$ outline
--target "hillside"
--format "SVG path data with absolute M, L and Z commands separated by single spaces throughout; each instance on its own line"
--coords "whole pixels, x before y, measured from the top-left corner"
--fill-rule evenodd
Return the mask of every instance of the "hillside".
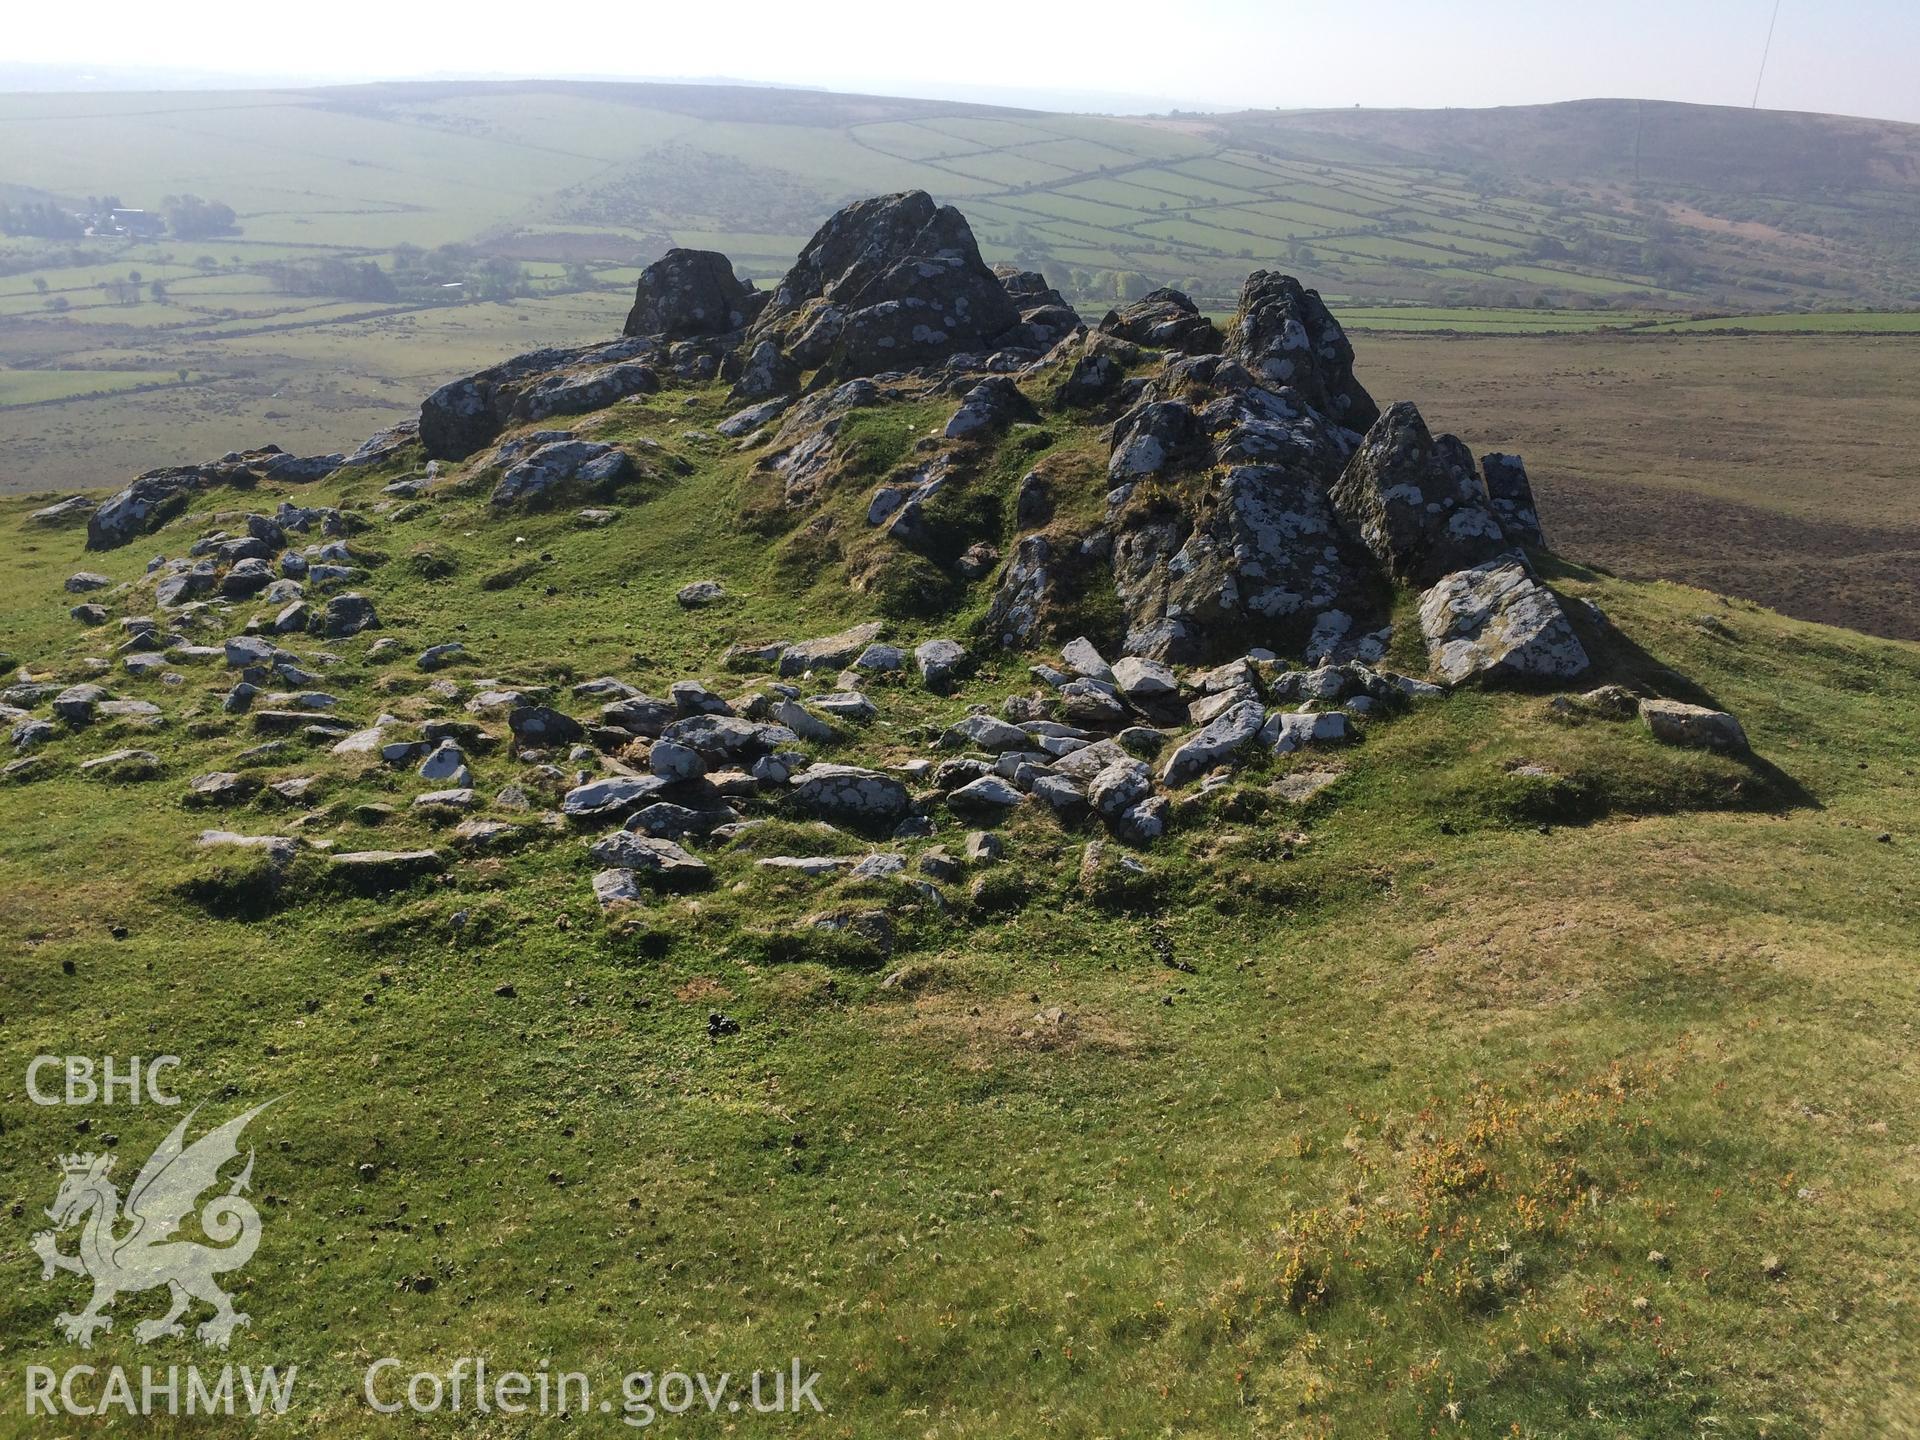
M 221 1121 L 279 1095 L 249 1133 L 262 1248 L 228 1283 L 249 1322 L 223 1327 L 234 1363 L 299 1365 L 291 1434 L 388 1434 L 362 1396 L 373 1356 L 446 1375 L 456 1356 L 584 1374 L 617 1406 L 628 1370 L 817 1370 L 822 1433 L 962 1436 L 1891 1434 L 1920 1423 L 1911 1015 L 1920 649 L 1594 571 L 1554 555 L 1521 471 L 1370 395 L 1338 318 L 1288 276 L 1251 276 L 1226 327 L 1162 294 L 1083 332 L 1033 275 L 987 271 L 960 216 L 910 194 L 849 207 L 813 237 L 771 299 L 709 255 L 667 256 L 590 345 L 533 352 L 451 381 L 350 457 L 240 451 L 59 506 L 0 501 L 12 558 L 0 590 L 16 756 L 0 774 L 0 924 L 18 938 L 4 1055 L 178 1053 L 175 1089 Z M 18 1223 L 0 1330 L 21 1365 L 206 1363 L 192 1338 L 135 1339 L 154 1297 L 129 1295 L 83 1353 L 77 1276 L 36 1283 L 30 1244 L 71 1149 L 143 1158 L 175 1117 L 16 1106 L 0 1169 Z M 426 1433 L 498 1433 L 472 1410 L 418 1422 Z M 686 1433 L 740 1433 L 742 1420 L 693 1412 Z

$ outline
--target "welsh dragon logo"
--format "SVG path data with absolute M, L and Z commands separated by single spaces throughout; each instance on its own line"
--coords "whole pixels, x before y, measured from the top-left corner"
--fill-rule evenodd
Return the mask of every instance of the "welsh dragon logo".
M 167 1286 L 172 1301 L 166 1315 L 138 1323 L 133 1334 L 142 1343 L 185 1336 L 180 1319 L 195 1299 L 213 1307 L 215 1313 L 196 1328 L 202 1343 L 226 1349 L 234 1329 L 251 1323 L 216 1282 L 215 1276 L 242 1268 L 256 1252 L 261 1229 L 260 1215 L 244 1194 L 250 1187 L 253 1152 L 226 1192 L 200 1203 L 201 1196 L 218 1184 L 222 1167 L 238 1156 L 238 1139 L 245 1126 L 273 1101 L 267 1101 L 186 1145 L 185 1134 L 198 1109 L 189 1112 L 153 1152 L 128 1190 L 123 1211 L 118 1189 L 110 1179 L 115 1157 L 85 1153 L 59 1157 L 63 1179 L 48 1216 L 55 1228 L 35 1234 L 32 1247 L 43 1263 L 43 1282 L 60 1270 L 88 1277 L 94 1286 L 89 1303 L 77 1314 L 61 1314 L 55 1323 L 62 1333 L 89 1349 L 96 1330 L 112 1331 L 113 1317 L 105 1312 L 120 1295 Z M 173 1237 L 197 1207 L 200 1228 L 211 1244 Z M 80 1226 L 78 1252 L 66 1255 L 57 1248 L 60 1234 Z

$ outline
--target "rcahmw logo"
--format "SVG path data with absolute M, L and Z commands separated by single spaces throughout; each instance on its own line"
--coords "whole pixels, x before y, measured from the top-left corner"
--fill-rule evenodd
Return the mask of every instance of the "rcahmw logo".
M 228 1178 L 222 1172 L 239 1157 L 239 1138 L 249 1123 L 273 1102 L 265 1102 L 188 1141 L 198 1106 L 181 1119 L 152 1152 L 122 1196 L 114 1176 L 115 1156 L 83 1152 L 58 1156 L 59 1185 L 46 1215 L 53 1225 L 32 1237 L 43 1283 L 70 1274 L 92 1282 L 85 1305 L 54 1318 L 57 1331 L 86 1350 L 98 1334 L 114 1330 L 112 1308 L 121 1297 L 166 1288 L 167 1310 L 135 1323 L 131 1334 L 141 1345 L 187 1338 L 183 1318 L 200 1305 L 212 1310 L 193 1330 L 201 1345 L 226 1349 L 235 1330 L 250 1325 L 252 1317 L 236 1309 L 220 1278 L 244 1268 L 259 1246 L 262 1218 L 250 1199 L 254 1153 Z M 60 1371 L 36 1364 L 28 1367 L 26 1391 L 28 1414 L 189 1413 L 283 1412 L 291 1398 L 296 1370 L 225 1366 L 213 1373 L 191 1366 L 144 1366 L 132 1377 L 123 1368 L 79 1365 Z M 94 1103 L 88 1086 L 72 1086 L 78 1067 L 62 1066 L 70 1084 L 53 1103 Z M 149 1068 L 146 1084 L 127 1085 L 132 1104 L 146 1097 L 166 1105 Z M 49 1103 L 37 1085 L 37 1068 L 28 1081 L 37 1103 Z M 179 1234 L 188 1221 L 196 1220 L 200 1239 Z M 78 1231 L 75 1250 L 62 1250 L 63 1238 Z

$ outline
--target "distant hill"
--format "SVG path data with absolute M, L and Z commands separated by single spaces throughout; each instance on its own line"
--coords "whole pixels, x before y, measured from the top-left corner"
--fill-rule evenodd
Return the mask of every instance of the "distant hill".
M 1820 116 L 1616 100 L 1484 110 L 1267 112 L 1129 120 L 954 103 L 728 85 L 532 81 L 403 83 L 282 91 L 0 95 L 0 182 L 72 198 L 115 193 L 134 206 L 182 189 L 215 196 L 240 210 L 247 243 L 383 256 L 399 244 L 465 243 L 514 260 L 638 262 L 668 243 L 720 247 L 756 276 L 775 275 L 825 215 L 858 194 L 919 187 L 966 206 L 990 256 L 1037 265 L 1080 302 L 1122 297 L 1171 282 L 1223 303 L 1253 265 L 1278 264 L 1347 299 L 1688 309 L 1888 306 L 1920 302 L 1920 127 Z

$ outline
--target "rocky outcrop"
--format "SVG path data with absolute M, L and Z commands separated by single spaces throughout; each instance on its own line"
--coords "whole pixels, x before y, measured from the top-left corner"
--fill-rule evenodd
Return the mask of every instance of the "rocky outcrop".
M 811 239 L 746 334 L 748 350 L 769 339 L 801 369 L 820 371 L 831 380 L 940 363 L 957 353 L 993 350 L 998 337 L 1020 322 L 1020 314 L 999 280 L 982 260 L 969 225 L 956 208 L 938 205 L 922 190 L 858 201 L 835 214 Z
M 643 271 L 637 283 L 635 302 L 623 326 L 627 336 L 658 336 L 672 340 L 724 335 L 743 329 L 770 297 L 737 278 L 730 259 L 717 252 L 675 247 Z
M 428 459 L 460 460 L 490 444 L 509 425 L 600 409 L 635 394 L 651 393 L 669 378 L 698 383 L 718 376 L 726 347 L 723 337 L 676 340 L 656 335 L 630 337 L 604 344 L 536 350 L 442 385 L 423 402 L 418 425 L 420 442 Z
M 1448 684 L 1499 681 L 1539 682 L 1574 679 L 1589 669 L 1589 659 L 1554 593 L 1536 579 L 1524 558 L 1513 553 L 1445 576 L 1422 596 L 1418 610 L 1434 676 Z
M 1447 573 L 1481 564 L 1512 547 L 1489 505 L 1487 493 L 1466 447 L 1453 436 L 1433 437 L 1412 402 L 1397 402 L 1371 427 L 1332 491 L 1331 499 L 1343 522 L 1393 580 L 1428 586 Z

